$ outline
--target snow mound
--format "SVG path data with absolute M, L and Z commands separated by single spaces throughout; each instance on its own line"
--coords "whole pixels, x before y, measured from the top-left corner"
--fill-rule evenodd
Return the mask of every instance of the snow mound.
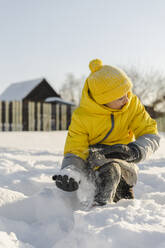
M 165 145 L 165 137 L 162 133 L 162 137 L 160 149 L 148 160 L 138 165 L 139 169 L 139 176 L 137 185 L 135 187 L 135 200 L 122 200 L 115 204 L 109 204 L 105 206 L 85 209 L 80 205 L 80 201 L 85 201 L 84 192 L 88 193 L 88 198 L 92 197 L 92 189 L 88 190 L 87 184 L 82 185 L 79 191 L 71 193 L 64 192 L 56 188 L 51 178 L 53 174 L 58 173 L 62 159 L 62 147 L 65 141 L 66 133 L 62 132 L 53 133 L 53 141 L 51 132 L 46 134 L 42 133 L 29 133 L 29 139 L 27 133 L 4 133 L 1 135 L 1 143 L 4 147 L 0 147 L 0 248 L 65 248 L 100 248 L 101 246 L 105 248 L 119 248 L 123 247 L 132 248 L 144 248 L 148 247 L 153 248 L 165 248 L 165 157 L 164 153 Z M 46 137 L 45 142 L 40 145 L 40 141 Z M 30 142 L 30 139 L 36 142 Z M 37 142 L 37 149 L 35 147 Z

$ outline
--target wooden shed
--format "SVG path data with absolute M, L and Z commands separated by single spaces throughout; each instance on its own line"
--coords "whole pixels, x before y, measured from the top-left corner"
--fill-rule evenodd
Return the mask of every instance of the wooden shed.
M 61 97 L 52 87 L 45 78 L 38 79 L 16 83 L 11 84 L 0 96 L 0 130 L 5 131 L 43 131 L 58 130 L 66 130 L 70 122 L 72 110 L 73 103 L 65 102 Z

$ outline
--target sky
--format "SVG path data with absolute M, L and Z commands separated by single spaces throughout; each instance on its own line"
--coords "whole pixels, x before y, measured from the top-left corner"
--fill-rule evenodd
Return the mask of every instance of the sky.
M 91 59 L 100 58 L 104 64 L 114 65 L 135 66 L 142 69 L 147 70 L 151 68 L 165 72 L 165 13 L 164 15 L 165 4 L 165 0 L 78 0 L 0 0 L 0 94 L 12 83 L 43 77 L 47 79 L 54 88 L 58 91 L 66 79 L 68 74 L 72 73 L 78 78 L 84 76 L 88 76 L 89 72 L 88 64 Z

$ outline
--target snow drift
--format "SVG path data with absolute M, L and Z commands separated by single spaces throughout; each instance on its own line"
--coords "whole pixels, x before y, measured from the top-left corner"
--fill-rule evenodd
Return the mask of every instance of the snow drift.
M 55 132 L 45 133 L 39 132 L 35 133 L 9 132 L 1 133 L 0 136 L 1 143 L 0 148 L 0 248 L 63 248 L 67 246 L 67 248 L 100 248 L 100 246 L 107 248 L 119 248 L 123 247 L 132 248 L 165 248 L 165 150 L 165 135 L 161 134 L 162 137 L 160 149 L 148 160 L 138 165 L 139 169 L 139 176 L 137 185 L 135 187 L 135 200 L 122 200 L 117 203 L 91 209 L 81 209 L 76 192 L 70 193 L 62 192 L 54 186 L 51 176 L 59 170 L 62 159 L 63 148 L 66 136 L 66 132 Z

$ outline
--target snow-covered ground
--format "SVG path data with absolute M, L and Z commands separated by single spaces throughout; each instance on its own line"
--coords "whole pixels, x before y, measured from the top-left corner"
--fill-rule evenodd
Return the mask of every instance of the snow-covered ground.
M 0 248 L 65 248 L 119 248 L 123 247 L 132 248 L 165 248 L 165 135 L 161 134 L 162 137 L 160 149 L 148 160 L 139 165 L 139 177 L 138 182 L 135 188 L 135 200 L 122 200 L 115 204 L 110 204 L 106 206 L 85 210 L 79 209 L 79 203 L 75 193 L 65 193 L 56 188 L 50 177 L 58 171 L 61 163 L 66 132 L 59 132 L 10 132 L 0 133 Z

